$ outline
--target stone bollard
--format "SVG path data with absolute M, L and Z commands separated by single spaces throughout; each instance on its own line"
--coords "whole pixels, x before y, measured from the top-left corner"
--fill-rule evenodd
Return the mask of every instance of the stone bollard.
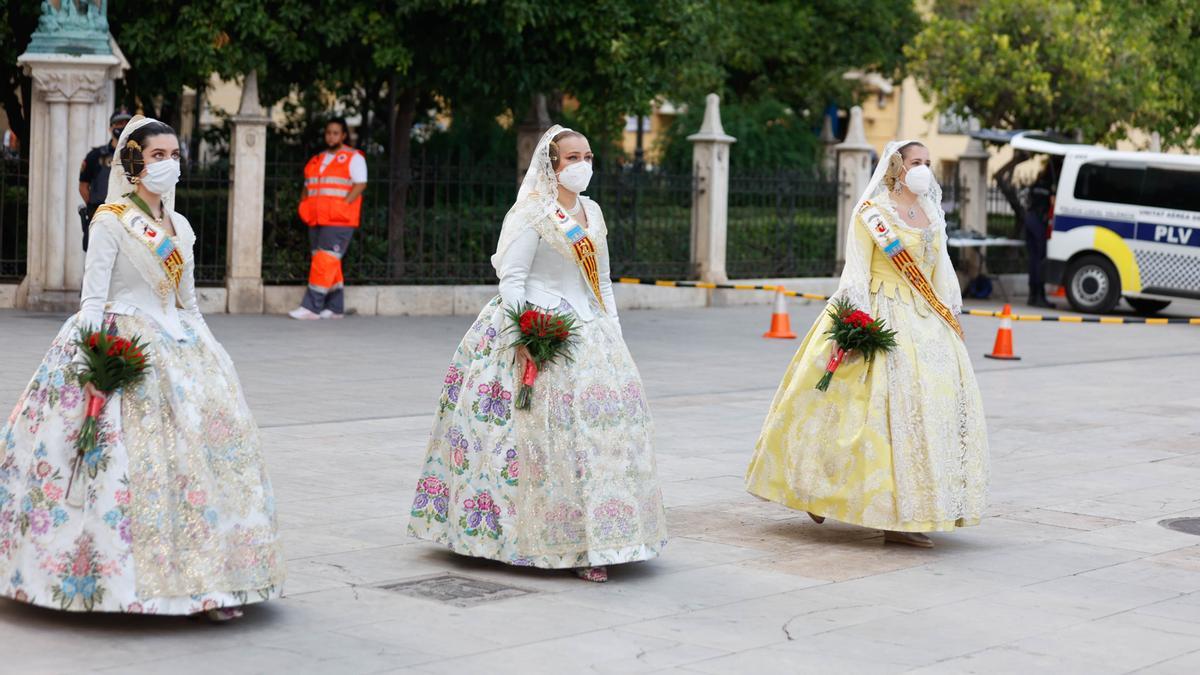
M 702 281 L 716 283 L 728 282 L 726 270 L 726 252 L 728 217 L 729 146 L 737 140 L 724 132 L 720 117 L 719 96 L 711 92 L 706 98 L 705 114 L 700 131 L 687 137 L 693 144 L 693 174 L 695 181 L 691 213 L 691 260 Z
M 839 272 L 845 261 L 846 238 L 855 205 L 869 183 L 873 168 L 871 157 L 874 148 L 865 139 L 862 108 L 854 105 L 850 112 L 850 119 L 845 140 L 836 146 L 839 184 L 839 195 L 837 213 L 836 257 Z
M 228 202 L 226 260 L 227 312 L 234 314 L 261 314 L 264 309 L 264 292 L 262 280 L 263 223 L 266 161 L 266 128 L 270 118 L 259 102 L 256 71 L 251 70 L 245 77 L 239 111 L 232 119 L 230 194 Z

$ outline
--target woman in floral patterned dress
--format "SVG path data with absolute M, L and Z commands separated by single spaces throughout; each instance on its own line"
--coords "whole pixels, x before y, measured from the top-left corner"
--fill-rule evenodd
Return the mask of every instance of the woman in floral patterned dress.
M 0 433 L 0 596 L 64 611 L 147 613 L 187 615 L 203 612 L 216 621 L 241 616 L 241 606 L 278 596 L 284 575 L 271 488 L 262 462 L 257 427 L 246 404 L 230 358 L 209 331 L 197 307 L 192 246 L 196 238 L 187 220 L 173 210 L 174 185 L 179 176 L 177 136 L 166 124 L 135 116 L 118 141 L 120 164 L 113 167 L 106 204 L 97 213 L 91 226 L 80 311 L 64 324 Z M 72 466 L 86 402 L 96 391 L 78 386 L 77 365 L 82 359 L 74 344 L 82 328 L 102 328 L 128 338 L 139 336 L 146 344 L 147 368 L 139 382 L 110 396 L 100 416 L 100 445 L 85 455 L 73 481 Z
M 600 206 L 582 195 L 591 176 L 591 150 L 582 134 L 555 126 L 541 138 L 514 205 L 505 218 L 493 264 L 499 276 L 499 295 L 484 307 L 456 351 L 446 376 L 411 514 L 410 535 L 444 544 L 457 553 L 517 565 L 574 570 L 582 579 L 607 581 L 607 565 L 645 560 L 657 556 L 666 541 L 665 518 L 652 449 L 652 425 L 639 374 L 622 337 L 610 279 L 606 230 Z M 535 384 L 529 410 L 513 410 L 515 384 L 529 353 L 512 347 L 513 333 L 506 310 L 526 304 L 574 316 L 577 322 L 570 361 L 543 366 Z

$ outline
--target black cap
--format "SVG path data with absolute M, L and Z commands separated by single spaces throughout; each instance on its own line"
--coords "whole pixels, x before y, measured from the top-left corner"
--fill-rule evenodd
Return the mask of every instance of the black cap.
M 128 122 L 132 117 L 132 115 L 123 109 L 114 112 L 110 118 L 110 125 L 122 122 Z

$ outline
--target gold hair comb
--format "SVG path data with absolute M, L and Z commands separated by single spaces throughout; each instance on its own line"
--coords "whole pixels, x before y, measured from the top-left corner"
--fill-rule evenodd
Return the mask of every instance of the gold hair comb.
M 140 152 L 142 149 L 139 143 L 133 139 L 129 139 L 126 144 L 126 147 Z

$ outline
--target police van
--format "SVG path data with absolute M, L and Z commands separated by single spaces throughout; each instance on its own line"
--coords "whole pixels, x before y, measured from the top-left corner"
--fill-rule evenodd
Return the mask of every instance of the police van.
M 1200 156 L 1142 152 L 1121 152 L 1089 145 L 1066 144 L 1043 134 L 1021 131 L 1009 141 L 1014 149 L 1062 157 L 1062 161 L 1044 270 L 1046 282 L 1064 286 L 1071 306 L 1079 312 L 1106 313 L 1114 308 L 1122 297 L 1138 312 L 1151 313 L 1164 309 L 1175 298 L 1200 299 Z

